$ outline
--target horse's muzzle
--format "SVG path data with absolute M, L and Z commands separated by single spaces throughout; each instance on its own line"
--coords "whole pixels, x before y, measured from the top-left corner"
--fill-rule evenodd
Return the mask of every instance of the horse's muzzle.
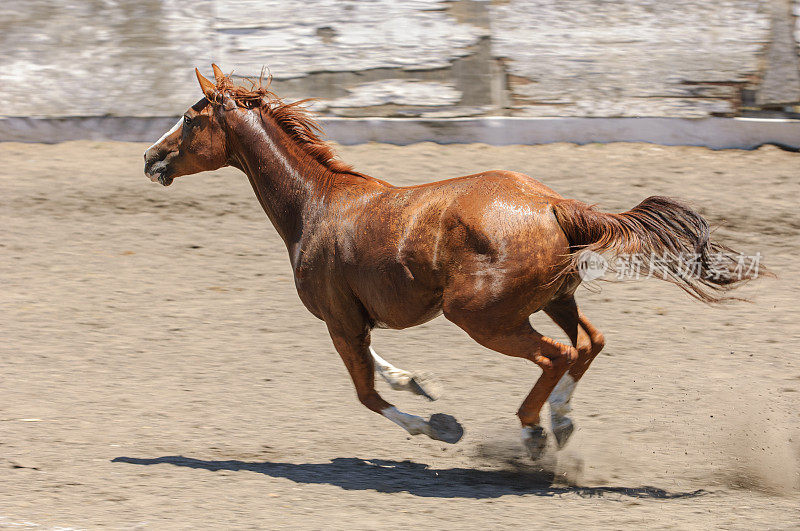
M 144 171 L 147 177 L 153 182 L 158 182 L 164 186 L 168 186 L 173 183 L 174 178 L 169 176 L 169 169 L 164 159 L 156 160 L 149 159 L 147 153 L 145 153 L 145 164 Z
M 151 180 L 155 183 L 156 181 L 164 186 L 170 186 L 172 183 L 174 179 L 163 174 L 158 174 L 154 180 L 151 176 Z
M 163 186 L 167 186 L 171 185 L 174 179 L 166 174 L 164 171 L 157 171 L 152 173 L 145 171 L 147 177 L 153 182 L 157 182 L 163 185 Z

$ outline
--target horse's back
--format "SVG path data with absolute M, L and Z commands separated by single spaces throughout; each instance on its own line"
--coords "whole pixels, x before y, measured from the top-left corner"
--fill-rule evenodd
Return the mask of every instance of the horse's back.
M 511 190 L 524 190 L 527 194 L 551 198 L 562 198 L 559 194 L 541 182 L 526 174 L 507 170 L 489 170 L 482 172 L 418 185 L 401 187 L 395 187 L 395 190 L 415 192 L 423 195 L 427 193 L 439 193 L 445 191 L 457 192 L 475 190 L 481 192 L 500 189 Z

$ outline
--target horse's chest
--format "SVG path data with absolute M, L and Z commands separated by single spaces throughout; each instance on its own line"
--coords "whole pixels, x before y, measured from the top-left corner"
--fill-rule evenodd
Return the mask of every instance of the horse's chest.
M 308 263 L 303 263 L 294 267 L 294 279 L 297 292 L 301 301 L 308 310 L 318 318 L 322 318 L 324 302 L 323 294 L 328 290 L 325 289 L 328 282 L 327 275 L 312 264 Z

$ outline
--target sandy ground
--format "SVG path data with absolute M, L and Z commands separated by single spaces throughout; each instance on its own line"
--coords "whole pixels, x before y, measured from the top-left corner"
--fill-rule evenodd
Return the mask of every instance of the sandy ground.
M 465 439 L 453 446 L 407 434 L 360 405 L 322 323 L 311 316 L 297 299 L 285 249 L 256 202 L 245 177 L 233 170 L 182 178 L 166 190 L 142 176 L 142 144 L 77 142 L 57 145 L 0 144 L 1 300 L 0 411 L 0 527 L 159 529 L 297 527 L 362 529 L 410 527 L 463 528 L 556 526 L 688 528 L 795 528 L 800 522 L 800 417 L 799 230 L 800 156 L 769 147 L 750 152 L 630 144 L 528 147 L 367 145 L 340 149 L 342 156 L 363 171 L 399 184 L 419 183 L 498 167 L 530 173 L 563 194 L 621 212 L 648 195 L 663 194 L 689 198 L 715 223 L 725 222 L 718 235 L 747 254 L 759 252 L 780 278 L 753 283 L 742 291 L 755 302 L 716 309 L 693 301 L 676 288 L 656 280 L 601 284 L 601 291 L 579 290 L 578 299 L 585 312 L 606 335 L 609 344 L 577 389 L 574 415 L 579 428 L 566 449 L 541 472 L 525 459 L 514 412 L 539 373 L 536 366 L 486 350 L 442 318 L 407 331 L 375 331 L 376 350 L 400 367 L 432 373 L 443 386 L 443 398 L 432 404 L 379 383 L 381 392 L 404 410 L 418 414 L 453 413 L 466 427 Z M 536 328 L 561 338 L 544 314 L 533 316 Z

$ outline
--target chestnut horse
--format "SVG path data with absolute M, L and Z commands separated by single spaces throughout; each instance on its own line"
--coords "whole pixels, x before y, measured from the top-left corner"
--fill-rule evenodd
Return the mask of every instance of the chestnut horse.
M 574 428 L 568 415 L 575 386 L 604 345 L 604 337 L 579 310 L 573 295 L 581 281 L 575 259 L 587 249 L 617 253 L 655 253 L 674 258 L 690 253 L 699 257 L 699 276 L 682 275 L 675 259 L 667 264 L 668 279 L 702 301 L 717 302 L 742 281 L 733 274 L 736 261 L 730 248 L 709 241 L 709 226 L 699 214 L 680 203 L 664 197 L 649 197 L 631 210 L 620 214 L 604 214 L 581 202 L 569 200 L 529 176 L 511 171 L 492 171 L 416 186 L 398 187 L 356 171 L 335 158 L 331 148 L 317 137 L 318 128 L 299 103 L 284 103 L 258 81 L 249 89 L 235 84 L 214 65 L 215 84 L 196 72 L 204 97 L 186 112 L 176 125 L 144 153 L 146 175 L 167 187 L 177 177 L 234 165 L 248 176 L 259 202 L 287 246 L 299 297 L 309 311 L 325 322 L 333 342 L 352 378 L 359 402 L 412 433 L 455 444 L 464 432 L 454 417 L 437 413 L 428 420 L 399 411 L 378 394 L 373 383 L 376 369 L 393 387 L 427 395 L 422 383 L 379 357 L 370 346 L 371 329 L 378 327 L 401 329 L 422 324 L 442 314 L 481 345 L 506 355 L 529 359 L 544 371 L 518 410 L 527 451 L 536 460 L 546 447 L 548 435 L 540 422 L 540 410 L 549 398 L 554 442 L 562 448 Z M 542 309 L 568 335 L 571 346 L 544 336 L 532 328 L 528 316 Z M 712 273 L 711 255 L 722 256 Z

